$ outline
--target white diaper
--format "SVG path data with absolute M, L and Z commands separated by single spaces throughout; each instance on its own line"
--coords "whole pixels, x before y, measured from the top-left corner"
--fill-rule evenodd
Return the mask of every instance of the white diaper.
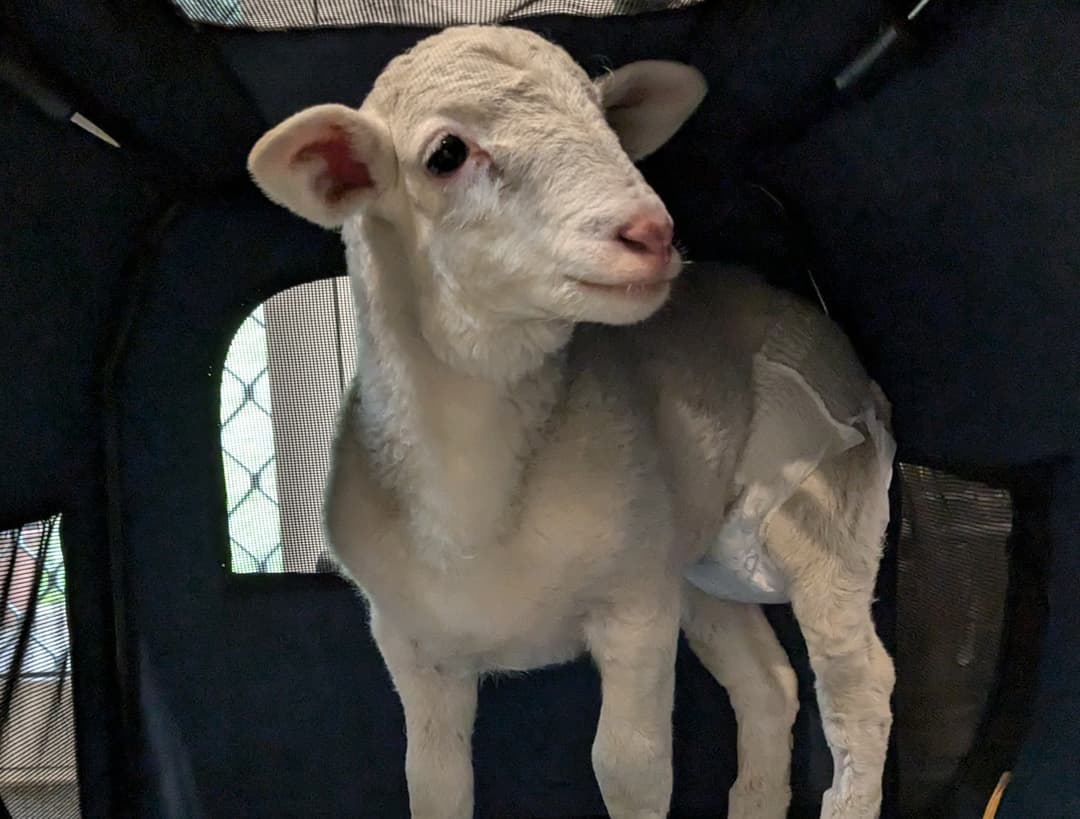
M 824 461 L 864 442 L 863 428 L 876 444 L 885 487 L 890 482 L 895 443 L 878 411 L 871 383 L 834 333 L 823 332 L 811 316 L 795 312 L 776 322 L 754 360 L 754 412 L 735 478 L 739 493 L 713 544 L 704 557 L 686 572 L 687 579 L 703 591 L 719 598 L 751 603 L 780 603 L 790 601 L 786 579 L 768 553 L 762 535 L 766 521 Z

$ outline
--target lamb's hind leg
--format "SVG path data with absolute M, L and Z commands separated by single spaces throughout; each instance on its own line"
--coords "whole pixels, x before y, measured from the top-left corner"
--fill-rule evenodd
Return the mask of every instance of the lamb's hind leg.
M 737 722 L 738 776 L 729 793 L 728 819 L 782 819 L 786 816 L 791 794 L 789 777 L 792 742 L 791 730 L 798 708 L 797 681 L 788 659 L 759 606 L 721 600 L 710 596 L 687 583 L 684 595 L 684 629 L 690 646 L 706 668 L 727 691 Z
M 834 760 L 833 786 L 824 794 L 821 819 L 876 819 L 880 813 L 882 780 L 892 719 L 890 699 L 895 679 L 893 664 L 877 635 L 871 616 L 871 605 L 888 513 L 888 477 L 882 475 L 873 446 L 867 441 L 816 471 L 770 520 L 765 530 L 768 547 L 790 579 L 793 610 L 807 645 L 826 737 Z

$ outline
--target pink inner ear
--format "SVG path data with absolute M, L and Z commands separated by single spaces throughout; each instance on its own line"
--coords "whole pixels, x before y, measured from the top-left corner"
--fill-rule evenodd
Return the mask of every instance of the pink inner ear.
M 352 192 L 373 186 L 373 182 L 367 165 L 359 160 L 353 155 L 349 141 L 344 131 L 338 128 L 334 128 L 327 139 L 307 144 L 294 155 L 293 163 L 304 161 L 314 156 L 320 156 L 326 164 L 323 174 L 330 182 L 324 195 L 332 202 L 337 202 Z

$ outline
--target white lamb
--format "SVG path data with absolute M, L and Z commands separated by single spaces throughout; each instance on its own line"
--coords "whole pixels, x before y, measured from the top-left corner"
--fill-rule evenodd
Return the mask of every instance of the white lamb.
M 561 663 L 588 651 L 601 675 L 603 702 L 591 758 L 610 816 L 623 819 L 666 816 L 672 789 L 671 732 L 675 650 L 680 623 L 700 660 L 728 690 L 738 723 L 739 774 L 730 792 L 729 817 L 779 819 L 788 807 L 791 727 L 798 705 L 791 666 L 756 602 L 790 599 L 808 646 L 835 773 L 821 815 L 835 819 L 871 819 L 879 813 L 894 671 L 871 621 L 870 604 L 887 518 L 893 444 L 887 428 L 888 406 L 837 328 L 816 310 L 737 271 L 699 267 L 674 286 L 682 262 L 672 247 L 672 219 L 632 162 L 665 144 L 702 100 L 705 82 L 691 67 L 661 62 L 633 63 L 593 82 L 564 51 L 536 35 L 510 28 L 461 26 L 430 37 L 388 64 L 360 109 L 324 104 L 298 113 L 267 133 L 250 152 L 249 169 L 266 195 L 309 221 L 342 229 L 360 320 L 360 363 L 341 417 L 326 505 L 327 529 L 342 568 L 370 602 L 372 631 L 403 704 L 407 736 L 406 772 L 413 818 L 466 819 L 473 815 L 471 736 L 481 675 Z

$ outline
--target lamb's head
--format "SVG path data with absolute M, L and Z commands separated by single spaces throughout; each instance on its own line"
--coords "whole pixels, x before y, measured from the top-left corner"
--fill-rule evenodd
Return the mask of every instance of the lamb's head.
M 667 62 L 636 62 L 592 81 L 563 49 L 532 33 L 507 27 L 458 27 L 427 38 L 388 64 L 359 110 L 326 104 L 302 111 L 266 134 L 252 150 L 248 165 L 256 181 L 270 198 L 319 225 L 354 227 L 356 216 L 373 228 L 395 231 L 424 296 L 441 308 L 501 320 L 633 322 L 649 316 L 663 303 L 682 263 L 672 246 L 672 218 L 633 163 L 666 143 L 698 105 L 705 93 L 705 81 L 694 68 Z

